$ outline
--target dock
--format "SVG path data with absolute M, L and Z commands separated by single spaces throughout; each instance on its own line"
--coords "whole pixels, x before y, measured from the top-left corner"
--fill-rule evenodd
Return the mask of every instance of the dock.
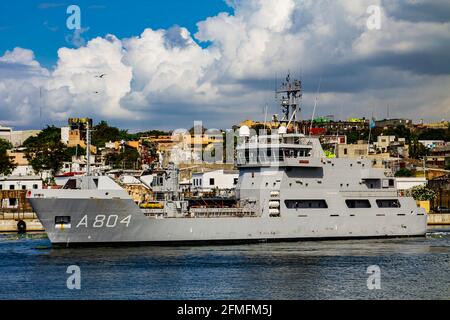
M 41 223 L 37 217 L 35 213 L 29 212 L 27 213 L 0 213 L 0 232 L 40 232 L 45 231 Z
M 427 216 L 427 222 L 429 226 L 442 225 L 450 225 L 450 214 L 436 213 L 429 213 Z
M 25 232 L 44 231 L 44 229 L 36 214 L 34 213 L 32 208 L 26 197 L 26 190 L 0 190 L 0 232 Z

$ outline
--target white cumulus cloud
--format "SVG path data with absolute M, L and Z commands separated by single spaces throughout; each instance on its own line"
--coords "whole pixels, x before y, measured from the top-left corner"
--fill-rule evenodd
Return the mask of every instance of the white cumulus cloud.
M 305 84 L 304 111 L 310 113 L 318 82 L 322 78 L 322 91 L 318 113 L 342 116 L 369 116 L 374 109 L 381 116 L 389 103 L 392 115 L 414 118 L 448 118 L 449 106 L 450 65 L 446 61 L 450 47 L 450 15 L 445 16 L 446 3 L 427 7 L 426 16 L 422 9 L 427 1 L 421 0 L 418 6 L 416 1 L 364 0 L 358 1 L 334 0 L 227 0 L 234 10 L 234 14 L 220 13 L 199 22 L 197 31 L 192 35 L 185 27 L 176 25 L 166 30 L 144 29 L 140 35 L 122 39 L 109 35 L 80 43 L 77 49 L 59 48 L 57 64 L 50 71 L 40 66 L 31 50 L 18 48 L 5 52 L 0 58 L 0 123 L 26 127 L 35 124 L 38 110 L 43 105 L 45 121 L 60 123 L 73 116 L 89 116 L 136 129 L 189 127 L 194 119 L 205 120 L 207 126 L 225 127 L 249 117 L 260 118 L 265 102 L 274 105 L 273 96 L 275 77 L 280 77 L 288 72 L 302 76 Z M 366 24 L 368 18 L 367 7 L 375 4 L 381 7 L 381 30 L 368 30 Z M 271 111 L 277 111 L 273 105 Z

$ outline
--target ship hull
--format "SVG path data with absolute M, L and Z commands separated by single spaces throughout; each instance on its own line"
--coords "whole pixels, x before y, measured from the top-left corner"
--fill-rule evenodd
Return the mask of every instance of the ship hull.
M 416 210 L 404 209 L 400 211 L 391 210 L 361 209 L 343 212 L 337 212 L 330 209 L 296 211 L 276 217 L 253 217 L 159 218 L 146 216 L 131 199 L 77 199 L 35 198 L 30 201 L 45 229 L 52 244 L 56 246 L 88 246 L 131 245 L 143 244 L 148 245 L 168 245 L 227 244 L 310 240 L 351 239 L 424 236 L 426 232 L 426 215 Z M 70 221 L 63 224 L 57 223 L 57 217 L 70 217 Z

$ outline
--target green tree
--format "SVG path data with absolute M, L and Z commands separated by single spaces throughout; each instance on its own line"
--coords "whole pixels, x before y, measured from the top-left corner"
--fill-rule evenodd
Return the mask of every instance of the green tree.
M 118 128 L 109 126 L 107 122 L 105 121 L 101 121 L 100 123 L 95 126 L 94 126 L 92 134 L 92 144 L 98 147 L 104 147 L 107 142 L 112 141 L 112 142 L 121 140 L 121 132 Z
M 86 148 L 84 148 L 79 145 L 75 147 L 69 147 L 66 149 L 67 157 L 67 158 L 71 159 L 73 156 L 77 156 L 86 155 Z
M 111 126 L 105 121 L 101 121 L 101 122 L 94 126 L 93 130 L 91 134 L 91 144 L 99 148 L 104 147 L 107 142 L 112 142 L 124 140 L 125 141 L 129 141 L 138 140 L 139 136 L 136 134 L 132 134 L 128 133 L 128 130 L 120 130 L 119 128 Z
M 157 136 L 155 137 L 171 135 L 171 134 L 172 133 L 159 130 L 148 130 L 150 131 L 140 132 L 139 132 L 135 134 L 138 138 L 149 136 Z
M 410 130 L 403 125 L 392 128 L 384 129 L 380 132 L 385 136 L 395 136 L 398 138 L 405 138 L 406 142 L 406 143 L 410 143 L 413 138 L 413 136 Z
M 411 189 L 411 194 L 414 199 L 418 201 L 429 201 L 433 200 L 436 196 L 436 192 L 433 190 L 425 186 L 418 186 Z
M 369 132 L 368 130 L 364 130 L 358 131 L 354 130 L 356 131 L 351 131 L 347 133 L 347 143 L 350 144 L 356 144 L 358 140 L 363 140 L 367 142 L 369 137 Z M 371 141 L 374 141 L 373 135 L 371 135 Z
M 403 168 L 399 170 L 395 173 L 395 177 L 411 177 L 413 176 L 412 172 L 409 169 Z
M 450 133 L 448 129 L 429 129 L 422 131 L 418 136 L 419 140 L 439 140 L 450 141 Z
M 61 129 L 54 126 L 48 126 L 43 130 L 36 136 L 29 137 L 29 138 L 24 141 L 23 146 L 28 148 L 38 143 L 40 144 L 44 143 L 60 141 L 61 139 Z
M 154 157 L 156 157 L 157 153 L 157 145 L 153 142 L 147 140 L 143 140 L 141 143 L 142 147 L 144 147 L 146 150 L 148 155 Z
M 70 156 L 64 143 L 61 142 L 61 138 L 60 129 L 53 126 L 47 126 L 40 134 L 35 137 L 31 137 L 26 140 L 23 145 L 26 147 L 26 157 L 35 172 L 40 173 L 48 169 L 53 177 L 61 168 L 64 161 L 70 161 Z
M 428 155 L 429 151 L 429 149 L 425 147 L 422 143 L 419 142 L 417 137 L 413 136 L 412 139 L 410 146 L 410 152 L 409 150 L 410 156 L 411 158 L 418 159 Z
M 9 142 L 0 138 L 0 175 L 8 175 L 12 173 L 16 166 L 7 153 L 7 150 L 11 150 L 12 146 Z
M 114 168 L 117 169 L 137 169 L 138 162 L 140 157 L 138 151 L 135 149 L 124 145 L 124 149 L 117 153 L 111 153 L 106 156 L 106 162 Z

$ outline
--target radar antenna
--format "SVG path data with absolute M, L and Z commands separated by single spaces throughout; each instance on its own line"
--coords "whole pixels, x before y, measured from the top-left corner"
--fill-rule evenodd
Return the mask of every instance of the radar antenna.
M 300 103 L 303 95 L 302 88 L 302 81 L 295 79 L 291 81 L 290 73 L 288 73 L 287 77 L 282 83 L 280 87 L 276 92 L 277 100 L 279 99 L 283 114 L 283 117 L 280 122 L 283 123 L 283 122 L 287 124 L 293 123 L 294 125 L 295 132 L 297 132 L 297 113 L 300 113 L 301 109 Z

